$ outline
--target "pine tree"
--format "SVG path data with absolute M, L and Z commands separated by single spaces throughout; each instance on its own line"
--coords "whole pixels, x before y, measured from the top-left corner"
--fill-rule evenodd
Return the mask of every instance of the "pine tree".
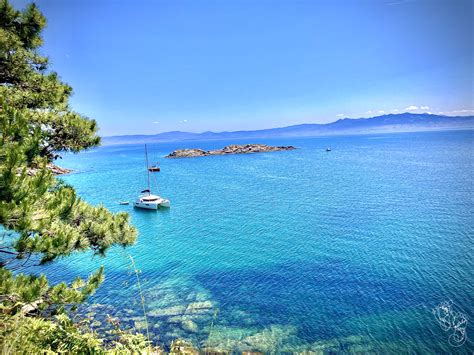
M 23 11 L 17 11 L 5 0 L 0 1 L 0 225 L 2 237 L 0 241 L 0 323 L 10 324 L 12 317 L 26 317 L 31 327 L 31 317 L 37 317 L 39 322 L 62 319 L 54 324 L 38 323 L 49 329 L 64 329 L 64 318 L 52 318 L 83 301 L 99 286 L 104 277 L 102 268 L 85 280 L 79 278 L 70 284 L 62 283 L 51 286 L 45 276 L 36 276 L 19 273 L 22 263 L 32 258 L 42 263 L 52 262 L 56 259 L 77 252 L 89 250 L 98 255 L 104 255 L 107 249 L 113 245 L 128 246 L 135 242 L 137 232 L 129 223 L 129 216 L 124 213 L 113 214 L 101 206 L 91 206 L 79 198 L 72 187 L 57 179 L 48 168 L 48 164 L 64 152 L 76 152 L 99 145 L 96 122 L 71 110 L 68 101 L 73 89 L 60 80 L 57 74 L 49 70 L 48 59 L 38 54 L 38 50 L 42 43 L 41 33 L 46 24 L 45 18 L 34 4 L 30 5 Z M 10 337 L 12 329 L 1 328 L 0 335 L 4 341 Z M 17 273 L 10 272 L 16 268 Z
M 100 138 L 96 135 L 97 125 L 94 120 L 90 120 L 71 110 L 68 103 L 68 99 L 72 93 L 72 88 L 61 81 L 55 72 L 49 71 L 48 58 L 40 55 L 38 50 L 42 43 L 41 33 L 47 21 L 35 5 L 31 4 L 22 12 L 16 10 L 5 0 L 1 0 L 0 5 L 0 96 L 6 99 L 7 103 L 13 107 L 29 109 L 30 113 L 29 120 L 37 126 L 42 126 L 41 156 L 45 156 L 52 160 L 59 153 L 63 151 L 71 151 L 76 152 L 99 144 Z

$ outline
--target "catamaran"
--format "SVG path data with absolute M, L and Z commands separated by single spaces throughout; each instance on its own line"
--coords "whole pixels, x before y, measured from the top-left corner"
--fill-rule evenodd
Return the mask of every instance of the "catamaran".
M 148 209 L 152 209 L 156 210 L 160 207 L 169 208 L 170 206 L 170 201 L 157 195 L 151 194 L 150 181 L 150 172 L 154 171 L 149 167 L 148 158 L 147 146 L 145 145 L 146 164 L 147 170 L 147 174 L 148 188 L 142 191 L 141 192 L 136 201 L 134 201 L 134 207 Z

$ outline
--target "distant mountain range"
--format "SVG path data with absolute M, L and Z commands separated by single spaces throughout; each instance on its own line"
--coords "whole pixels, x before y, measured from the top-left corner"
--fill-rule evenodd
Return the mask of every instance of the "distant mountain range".
M 199 140 L 244 139 L 310 136 L 364 134 L 377 133 L 443 130 L 460 129 L 474 129 L 474 116 L 446 116 L 430 114 L 401 113 L 382 115 L 377 117 L 356 119 L 344 118 L 328 124 L 302 124 L 279 128 L 266 129 L 249 131 L 213 132 L 194 133 L 177 131 L 166 132 L 153 135 L 128 135 L 103 137 L 103 145 L 163 142 Z

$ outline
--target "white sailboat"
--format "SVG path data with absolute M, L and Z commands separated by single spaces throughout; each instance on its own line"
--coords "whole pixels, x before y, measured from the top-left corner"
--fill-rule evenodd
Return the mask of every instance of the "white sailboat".
M 147 174 L 148 188 L 142 191 L 141 192 L 136 201 L 134 201 L 134 207 L 147 209 L 151 209 L 155 210 L 160 207 L 169 208 L 170 206 L 170 201 L 157 195 L 153 195 L 151 192 L 150 183 L 150 170 L 148 160 L 147 146 L 145 145 L 146 160 Z

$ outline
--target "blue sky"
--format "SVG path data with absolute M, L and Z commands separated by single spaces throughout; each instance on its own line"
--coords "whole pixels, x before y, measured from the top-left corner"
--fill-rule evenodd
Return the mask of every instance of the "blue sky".
M 74 109 L 98 121 L 103 135 L 150 133 L 178 130 L 194 132 L 268 128 L 303 123 L 322 123 L 334 121 L 342 117 L 369 117 L 385 113 L 410 111 L 465 115 L 474 113 L 473 92 L 474 39 L 473 16 L 473 2 L 469 0 L 358 0 L 296 1 L 192 0 L 146 1 L 38 0 L 37 4 L 48 18 L 43 52 L 50 57 L 53 69 L 75 89 L 71 102 Z M 12 3 L 20 9 L 29 1 L 17 0 Z

